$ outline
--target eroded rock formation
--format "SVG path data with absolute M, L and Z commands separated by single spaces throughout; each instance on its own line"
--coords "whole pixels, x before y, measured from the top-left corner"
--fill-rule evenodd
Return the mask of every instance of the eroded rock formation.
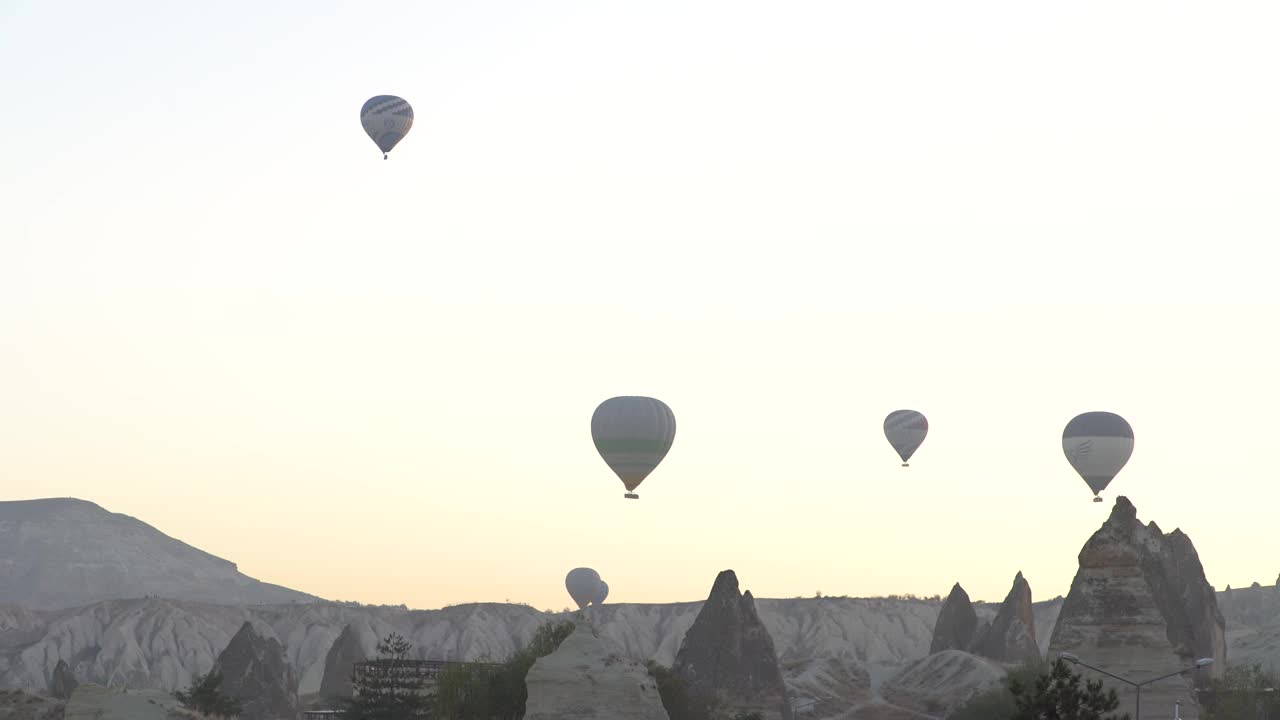
M 351 698 L 353 690 L 351 679 L 354 664 L 369 659 L 357 631 L 349 623 L 343 629 L 325 657 L 324 671 L 320 688 L 320 696 L 327 700 L 338 698 Z
M 241 701 L 242 710 L 239 716 L 242 720 L 272 720 L 295 717 L 298 709 L 296 677 L 286 658 L 283 646 L 274 638 L 267 638 L 257 632 L 251 623 L 245 622 L 216 661 L 212 671 L 222 675 L 222 692 Z
M 967 651 L 972 644 L 979 629 L 979 620 L 968 595 L 957 582 L 950 592 L 939 613 L 930 647 L 930 654 L 951 649 Z
M 766 720 L 791 720 L 791 709 L 772 638 L 758 616 L 751 592 L 740 593 L 737 577 L 731 569 L 718 574 L 709 596 L 686 634 L 676 657 L 673 669 L 696 695 L 714 700 L 727 716 L 756 712 Z
M 668 720 L 655 680 L 641 662 L 623 657 L 621 649 L 602 639 L 586 622 L 579 622 L 574 631 L 554 652 L 537 660 L 526 675 L 527 699 L 524 720 Z
M 1108 520 L 1087 542 L 1079 555 L 1079 567 L 1050 641 L 1050 658 L 1067 651 L 1088 663 L 1118 675 L 1140 681 L 1191 667 L 1198 658 L 1212 658 L 1216 663 L 1206 671 L 1190 672 L 1142 689 L 1142 720 L 1168 717 L 1175 701 L 1182 701 L 1183 718 L 1196 718 L 1192 684 L 1208 682 L 1207 674 L 1220 675 L 1225 661 L 1224 620 L 1190 539 L 1178 529 L 1166 535 L 1154 522 L 1144 525 L 1137 519 L 1136 509 L 1125 497 L 1118 497 Z M 1122 709 L 1132 708 L 1133 699 L 1127 686 L 1117 685 L 1122 695 Z
M 70 668 L 64 660 L 59 660 L 51 676 L 49 686 L 49 692 L 52 697 L 64 700 L 69 699 L 78 685 L 77 681 Z
M 971 653 L 1003 663 L 1020 663 L 1039 659 L 1041 655 L 1036 640 L 1031 591 L 1029 584 L 1020 572 L 1016 575 L 1012 588 L 1001 605 L 995 618 L 982 634 L 975 639 L 970 649 Z

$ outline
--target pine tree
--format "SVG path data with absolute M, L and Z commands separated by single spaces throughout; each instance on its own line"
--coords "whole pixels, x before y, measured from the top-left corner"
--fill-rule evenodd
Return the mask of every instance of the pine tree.
M 420 694 L 417 683 L 409 669 L 411 662 L 409 658 L 413 647 L 405 638 L 394 632 L 378 643 L 376 660 L 364 663 L 353 669 L 352 678 L 354 697 L 343 700 L 346 707 L 341 710 L 342 720 L 401 720 L 429 716 L 430 699 Z
M 1016 708 L 1013 720 L 1128 720 L 1129 716 L 1106 715 L 1118 708 L 1119 700 L 1115 689 L 1104 691 L 1102 682 L 1095 680 L 1087 681 L 1081 688 L 1081 675 L 1072 672 L 1065 661 L 1057 660 L 1049 673 L 1040 675 L 1031 687 L 1020 681 L 1012 681 L 1009 688 L 1013 695 Z

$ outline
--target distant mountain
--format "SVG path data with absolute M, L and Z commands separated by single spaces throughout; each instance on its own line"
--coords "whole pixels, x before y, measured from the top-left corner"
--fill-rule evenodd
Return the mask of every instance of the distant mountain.
M 82 606 L 104 600 L 150 596 L 229 605 L 274 604 L 317 601 L 314 596 L 262 582 L 239 573 L 235 564 L 185 544 L 130 516 L 112 513 L 91 502 L 69 498 L 0 502 L 0 603 L 44 610 Z

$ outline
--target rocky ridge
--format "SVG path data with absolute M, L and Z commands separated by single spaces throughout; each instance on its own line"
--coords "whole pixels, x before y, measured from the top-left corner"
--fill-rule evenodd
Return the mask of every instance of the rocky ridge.
M 132 517 L 109 512 L 93 503 L 69 498 L 0 502 L 0 603 L 45 609 L 77 607 L 105 600 L 151 596 L 226 604 L 249 604 L 311 602 L 319 598 L 256 580 L 238 572 L 236 565 L 177 540 Z

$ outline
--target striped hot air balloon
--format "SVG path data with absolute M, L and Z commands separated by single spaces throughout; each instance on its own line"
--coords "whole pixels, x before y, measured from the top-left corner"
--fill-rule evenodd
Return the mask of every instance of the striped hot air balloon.
M 1122 469 L 1130 458 L 1134 447 L 1134 434 L 1128 422 L 1120 416 L 1109 412 L 1089 412 L 1077 416 L 1068 423 L 1064 431 L 1062 440 L 1064 452 L 1071 465 L 1082 477 L 1095 495 L 1094 502 L 1103 502 L 1098 495 Z
M 384 158 L 404 137 L 412 127 L 414 116 L 412 108 L 408 102 L 401 98 L 389 95 L 381 95 L 368 99 L 361 110 L 361 123 L 365 131 L 384 154 Z
M 580 610 L 585 608 L 599 596 L 601 579 L 597 572 L 590 568 L 580 567 L 571 570 L 566 576 L 565 583 L 566 589 Z
M 928 431 L 928 421 L 922 413 L 912 410 L 897 410 L 892 412 L 885 418 L 883 426 L 886 438 L 901 458 L 903 467 L 909 466 L 908 460 L 924 441 Z
M 591 431 L 594 444 L 604 460 L 622 481 L 628 492 L 623 497 L 638 499 L 635 489 L 660 463 L 671 448 L 676 430 L 675 419 L 670 407 L 655 398 L 630 396 L 607 399 L 596 408 L 591 421 Z

